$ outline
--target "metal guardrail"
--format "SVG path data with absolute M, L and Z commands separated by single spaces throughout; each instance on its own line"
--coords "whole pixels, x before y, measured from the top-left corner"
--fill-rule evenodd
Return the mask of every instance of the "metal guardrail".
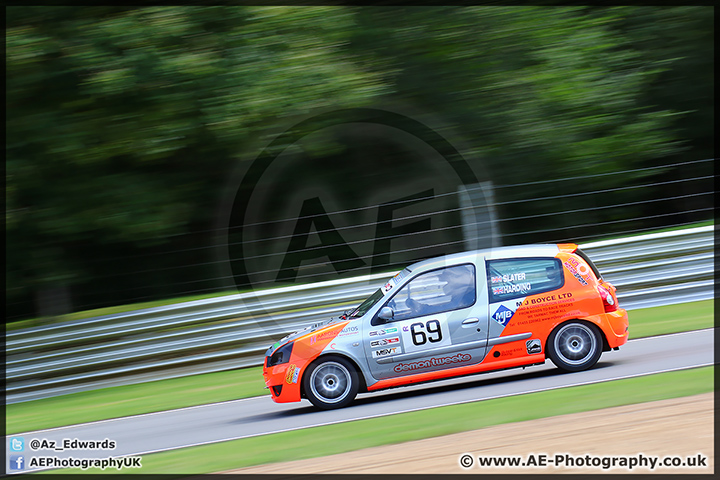
M 628 310 L 709 299 L 714 297 L 714 226 L 708 226 L 584 244 L 580 246 L 589 256 L 597 266 L 604 278 L 617 287 L 619 303 Z
M 7 402 L 14 403 L 91 389 L 226 370 L 261 364 L 264 352 L 271 343 L 287 333 L 326 319 L 362 301 L 394 273 L 385 273 L 334 281 L 234 295 L 7 332 L 6 380 Z M 617 287 L 620 304 L 628 309 L 677 303 L 713 298 L 713 226 L 589 243 L 580 246 L 597 265 L 604 277 Z

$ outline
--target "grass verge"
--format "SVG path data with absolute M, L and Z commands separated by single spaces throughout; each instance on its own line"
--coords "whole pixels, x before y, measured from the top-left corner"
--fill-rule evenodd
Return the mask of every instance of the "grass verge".
M 9 434 L 138 414 L 224 401 L 267 394 L 265 389 L 260 367 L 252 367 L 239 370 L 199 375 L 159 381 L 100 389 L 10 405 L 6 406 L 6 429 Z M 713 300 L 635 310 L 630 312 L 630 336 L 636 338 L 713 327 Z
M 260 366 L 237 370 L 198 375 L 138 384 L 112 387 L 15 404 L 6 405 L 6 430 L 9 434 L 151 412 L 224 401 L 267 394 Z
M 612 407 L 693 395 L 713 391 L 713 366 L 573 387 L 399 414 L 352 422 L 352 429 L 345 423 L 310 428 L 146 455 L 142 458 L 142 467 L 137 473 L 189 475 L 224 471 L 248 466 L 326 456 L 376 446 L 405 442 L 483 428 L 490 426 Z M 98 473 L 92 468 L 85 473 Z
M 704 300 L 702 301 L 633 310 L 628 312 L 630 325 L 630 339 L 639 338 L 701 329 L 713 327 L 714 323 L 713 304 L 714 300 Z

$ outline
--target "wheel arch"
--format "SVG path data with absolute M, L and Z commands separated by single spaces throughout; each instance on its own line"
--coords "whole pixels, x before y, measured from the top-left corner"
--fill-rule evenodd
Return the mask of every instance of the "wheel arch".
M 300 390 L 301 398 L 307 398 L 304 388 L 304 379 L 306 374 L 311 371 L 311 367 L 320 362 L 326 360 L 339 357 L 349 362 L 354 368 L 357 374 L 360 383 L 359 388 L 359 392 L 367 392 L 367 386 L 363 370 L 359 367 L 358 362 L 352 357 L 346 354 L 338 352 L 328 352 L 320 355 L 307 365 L 302 374 L 302 376 L 298 383 L 300 384 Z
M 594 327 L 600 334 L 602 342 L 602 352 L 610 351 L 611 349 L 605 333 L 602 327 L 594 322 L 586 319 L 580 318 L 574 318 L 565 320 L 559 323 L 550 331 L 545 339 L 544 351 L 547 358 L 547 352 L 548 344 L 554 333 L 566 324 L 571 322 L 582 323 Z

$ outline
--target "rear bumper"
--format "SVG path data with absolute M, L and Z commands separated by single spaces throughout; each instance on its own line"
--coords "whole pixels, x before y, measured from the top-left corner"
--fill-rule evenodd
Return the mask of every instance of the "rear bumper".
M 605 329 L 606 336 L 611 349 L 623 345 L 627 342 L 629 334 L 629 324 L 627 310 L 619 308 L 616 311 L 607 313 L 605 315 L 607 323 L 610 328 Z

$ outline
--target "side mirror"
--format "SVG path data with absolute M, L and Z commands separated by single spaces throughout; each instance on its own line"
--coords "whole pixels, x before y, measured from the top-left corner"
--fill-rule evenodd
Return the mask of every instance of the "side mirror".
M 392 308 L 386 306 L 381 309 L 378 315 L 378 318 L 385 320 L 389 320 L 393 319 L 394 315 Z

